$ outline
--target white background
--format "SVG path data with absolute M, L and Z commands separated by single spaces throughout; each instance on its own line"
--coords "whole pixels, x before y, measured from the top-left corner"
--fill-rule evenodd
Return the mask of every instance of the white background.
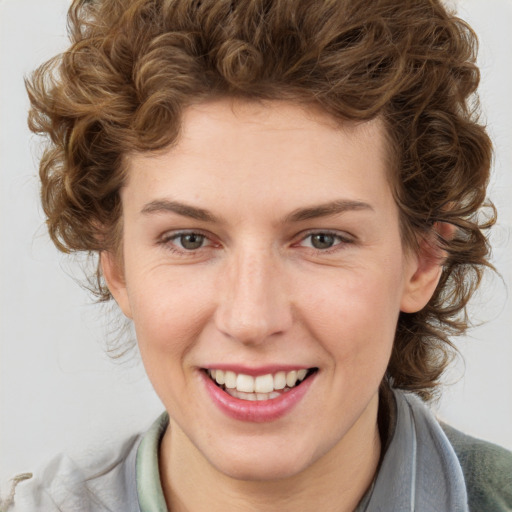
M 37 140 L 29 135 L 26 125 L 27 102 L 22 78 L 44 60 L 66 47 L 64 18 L 68 0 L 0 0 L 0 485 L 18 472 L 29 471 L 58 452 L 65 451 L 75 456 L 104 449 L 105 444 L 146 428 L 163 408 L 147 381 L 137 354 L 113 362 L 105 353 L 106 340 L 117 316 L 91 303 L 87 294 L 73 279 L 81 276 L 72 258 L 60 255 L 48 240 L 38 199 L 37 157 L 40 153 Z M 439 409 L 439 415 L 461 430 L 512 448 L 512 301 L 507 295 L 512 283 L 512 35 L 512 0 L 459 0 L 459 14 L 473 25 L 481 39 L 482 99 L 485 114 L 496 149 L 494 176 L 490 193 L 500 212 L 499 225 L 493 236 L 494 261 L 504 280 L 490 278 L 472 308 L 478 319 L 489 322 L 458 343 L 465 359 L 446 377 L 453 385 L 446 388 Z

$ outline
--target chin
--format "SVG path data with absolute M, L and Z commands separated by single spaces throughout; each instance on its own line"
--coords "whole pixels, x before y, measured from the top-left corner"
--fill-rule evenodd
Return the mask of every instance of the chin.
M 243 481 L 263 482 L 266 481 L 270 482 L 290 478 L 295 476 L 303 471 L 308 465 L 289 463 L 281 461 L 277 464 L 273 461 L 261 461 L 257 463 L 241 462 L 225 464 L 220 464 L 216 469 L 225 475 L 233 479 Z
M 274 481 L 293 477 L 304 471 L 316 461 L 315 457 L 306 455 L 307 450 L 298 450 L 298 446 L 294 449 L 288 445 L 278 448 L 274 446 L 263 446 L 260 442 L 259 446 L 251 448 L 247 447 L 241 451 L 223 450 L 224 455 L 220 458 L 210 459 L 210 463 L 221 473 L 231 478 L 242 481 Z

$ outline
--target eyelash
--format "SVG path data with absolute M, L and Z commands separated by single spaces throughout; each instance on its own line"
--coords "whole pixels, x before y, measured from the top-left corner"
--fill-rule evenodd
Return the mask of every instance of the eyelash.
M 335 238 L 335 243 L 330 247 L 324 249 L 320 249 L 310 246 L 306 248 L 314 251 L 321 254 L 330 254 L 344 249 L 346 245 L 354 243 L 354 239 L 345 234 L 345 236 L 337 232 L 326 230 L 313 230 L 315 231 L 310 231 L 302 235 L 297 245 L 303 244 L 309 237 L 310 240 L 313 236 L 317 236 L 321 235 Z
M 165 233 L 161 238 L 158 243 L 173 253 L 183 256 L 191 256 L 197 253 L 198 250 L 209 246 L 210 245 L 215 245 L 207 235 L 199 231 L 178 231 L 180 232 Z M 176 246 L 176 241 L 183 237 L 188 235 L 194 235 L 203 239 L 203 243 L 207 241 L 211 242 L 205 246 L 202 243 L 201 246 L 196 249 L 187 249 L 183 247 L 181 248 Z
M 195 255 L 200 249 L 204 249 L 216 245 L 207 234 L 200 231 L 179 231 L 164 234 L 161 238 L 158 243 L 173 253 L 184 257 Z M 326 230 L 315 230 L 301 234 L 299 241 L 293 244 L 293 246 L 301 246 L 305 248 L 321 254 L 327 255 L 344 249 L 346 245 L 354 243 L 354 239 L 348 236 L 344 236 L 337 232 Z M 324 249 L 315 248 L 311 245 L 307 246 L 301 245 L 309 238 L 321 235 L 334 238 L 335 242 L 332 246 Z M 176 246 L 176 241 L 187 235 L 194 235 L 202 238 L 202 242 L 200 246 L 195 249 L 188 249 Z M 209 242 L 205 246 L 203 242 Z

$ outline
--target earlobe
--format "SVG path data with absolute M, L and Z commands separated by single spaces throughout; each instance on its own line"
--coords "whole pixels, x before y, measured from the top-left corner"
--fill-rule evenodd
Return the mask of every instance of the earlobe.
M 113 297 L 126 317 L 132 318 L 131 309 L 128 296 L 126 283 L 124 277 L 124 273 L 115 254 L 109 251 L 102 251 L 100 255 L 100 262 L 104 278 L 109 289 Z
M 437 243 L 434 239 L 435 236 L 439 236 L 445 240 L 450 240 L 453 236 L 456 228 L 452 225 L 445 223 L 436 223 L 434 227 L 434 232 L 431 236 L 422 238 L 415 253 L 409 255 L 407 265 L 409 270 L 406 276 L 406 281 L 401 303 L 401 311 L 407 313 L 413 313 L 418 311 L 425 307 L 433 295 L 439 282 L 442 272 L 444 262 L 446 258 L 446 252 Z

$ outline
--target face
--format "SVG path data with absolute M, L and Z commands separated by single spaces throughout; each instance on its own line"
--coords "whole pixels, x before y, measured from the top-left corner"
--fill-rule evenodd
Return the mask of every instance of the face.
M 376 430 L 377 392 L 389 359 L 399 312 L 418 310 L 434 291 L 418 256 L 406 253 L 401 242 L 398 213 L 387 178 L 385 137 L 380 122 L 338 125 L 326 114 L 281 101 L 259 104 L 227 101 L 201 104 L 185 111 L 181 137 L 175 146 L 158 155 L 139 154 L 128 158 L 128 181 L 122 192 L 124 232 L 122 267 L 109 254 L 103 255 L 104 271 L 112 292 L 125 314 L 134 321 L 142 358 L 150 380 L 169 413 L 173 449 L 181 449 L 224 474 L 246 479 L 279 478 L 298 474 L 341 450 L 368 441 L 368 435 Z

